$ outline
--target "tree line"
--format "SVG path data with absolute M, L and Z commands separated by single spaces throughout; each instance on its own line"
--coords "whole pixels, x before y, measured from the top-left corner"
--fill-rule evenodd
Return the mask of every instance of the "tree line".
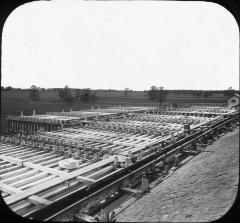
M 33 101 L 39 101 L 41 96 L 40 92 L 45 91 L 54 92 L 58 92 L 58 95 L 61 101 L 68 103 L 72 103 L 75 101 L 80 101 L 84 103 L 88 103 L 90 102 L 94 104 L 99 98 L 97 95 L 97 90 L 93 90 L 89 88 L 81 89 L 77 89 L 71 88 L 66 84 L 64 88 L 43 88 L 33 85 L 28 89 L 14 88 L 10 86 L 5 87 L 1 86 L 1 91 L 10 91 L 14 90 L 29 91 L 29 98 Z M 171 93 L 180 95 L 181 94 L 187 94 L 197 98 L 201 98 L 202 97 L 206 98 L 211 97 L 215 94 L 223 94 L 224 97 L 228 98 L 239 92 L 231 88 L 231 87 L 226 90 L 166 90 L 161 87 L 153 86 L 148 90 L 143 91 L 148 97 L 149 100 L 158 101 L 160 105 L 167 100 L 167 95 Z M 125 96 L 128 96 L 133 90 L 127 87 L 122 91 Z M 105 90 L 103 91 L 116 91 L 118 90 L 109 89 Z M 75 92 L 75 95 L 72 93 Z
M 94 104 L 99 98 L 97 96 L 95 91 L 90 89 L 91 88 L 81 89 L 76 89 L 75 91 L 75 95 L 73 95 L 72 90 L 67 84 L 64 88 L 57 89 L 58 95 L 61 101 L 66 102 L 64 103 L 70 104 L 74 102 L 75 101 L 81 101 L 84 103 L 88 103 L 90 102 Z M 40 100 L 41 94 L 39 93 L 43 90 L 41 88 L 34 85 L 33 85 L 28 89 L 30 101 L 31 100 L 35 102 L 39 100 Z
M 223 94 L 223 96 L 227 98 L 232 97 L 235 93 L 239 93 L 239 91 L 237 91 L 231 88 L 231 87 L 226 90 L 218 91 L 220 90 L 164 90 L 163 87 L 152 86 L 149 91 L 144 91 L 147 96 L 148 96 L 149 100 L 158 101 L 160 106 L 161 106 L 163 102 L 167 101 L 167 95 L 171 93 L 178 94 L 185 94 L 191 95 L 194 97 L 199 97 L 197 98 L 203 97 L 205 98 L 210 97 L 211 97 L 216 93 L 220 94 L 219 93 Z

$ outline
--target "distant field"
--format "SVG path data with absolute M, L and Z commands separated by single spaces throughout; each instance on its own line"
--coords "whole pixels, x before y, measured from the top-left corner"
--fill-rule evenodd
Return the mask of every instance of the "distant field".
M 22 109 L 24 115 L 31 115 L 35 108 L 36 114 L 45 114 L 46 112 L 57 111 L 68 111 L 72 108 L 74 110 L 78 110 L 93 107 L 91 106 L 97 107 L 101 105 L 108 105 L 123 104 L 121 105 L 134 104 L 156 105 L 159 103 L 149 100 L 147 95 L 143 92 L 131 92 L 126 97 L 122 91 L 98 91 L 97 95 L 99 98 L 94 105 L 90 103 L 85 104 L 80 101 L 75 101 L 71 104 L 67 104 L 60 100 L 58 96 L 58 92 L 41 92 L 41 97 L 39 101 L 35 102 L 30 101 L 28 94 L 28 92 L 15 90 L 10 91 L 1 91 L 1 134 L 6 130 L 6 123 L 5 119 L 7 115 L 19 115 Z M 221 104 L 226 104 L 227 101 L 222 94 L 213 94 L 212 97 L 206 98 L 203 97 L 199 98 L 194 97 L 190 94 L 178 94 L 170 93 L 167 97 L 167 104 L 190 104 L 202 103 Z M 75 95 L 75 92 L 72 93 Z

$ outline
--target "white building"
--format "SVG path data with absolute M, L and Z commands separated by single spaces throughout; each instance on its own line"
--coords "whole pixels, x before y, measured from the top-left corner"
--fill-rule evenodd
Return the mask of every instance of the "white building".
M 237 108 L 238 107 L 239 109 L 239 99 L 240 95 L 238 94 L 234 94 L 233 96 L 228 99 L 228 107 L 231 108 Z

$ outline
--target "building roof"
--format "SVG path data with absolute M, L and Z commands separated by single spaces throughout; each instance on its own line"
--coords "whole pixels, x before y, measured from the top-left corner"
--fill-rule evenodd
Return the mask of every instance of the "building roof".
M 240 96 L 239 94 L 235 93 L 234 95 L 229 98 L 235 97 L 234 96 L 239 98 Z

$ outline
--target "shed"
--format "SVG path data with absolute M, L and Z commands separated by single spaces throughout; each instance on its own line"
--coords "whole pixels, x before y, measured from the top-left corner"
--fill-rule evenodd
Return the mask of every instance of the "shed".
M 233 96 L 228 99 L 228 107 L 230 108 L 234 108 L 239 106 L 239 99 L 240 95 L 238 94 L 234 94 Z

